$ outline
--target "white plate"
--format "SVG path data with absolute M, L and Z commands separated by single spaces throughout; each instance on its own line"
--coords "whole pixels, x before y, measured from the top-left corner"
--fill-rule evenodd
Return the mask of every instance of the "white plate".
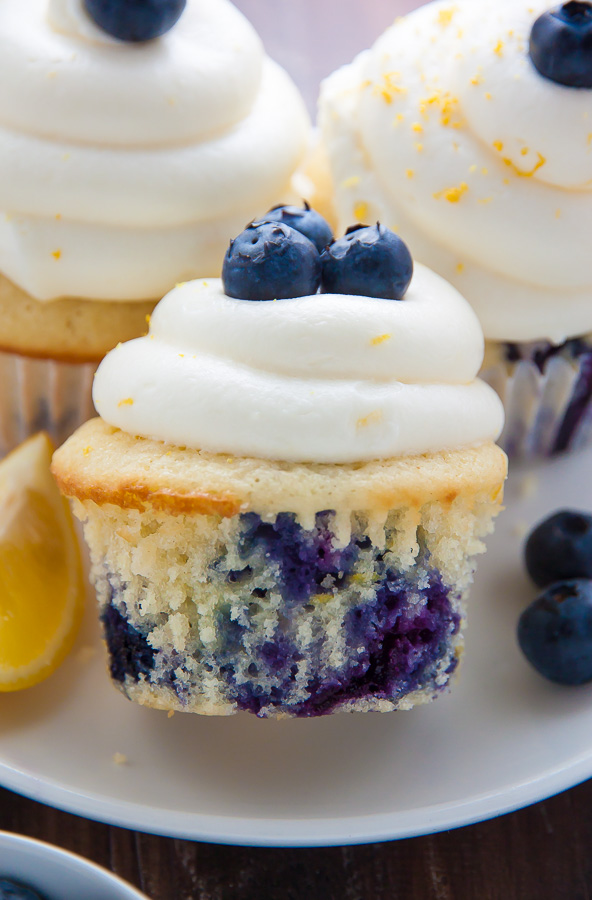
M 522 571 L 520 530 L 563 504 L 592 509 L 591 452 L 548 464 L 537 470 L 538 488 L 530 495 L 534 477 L 515 472 L 508 491 L 508 505 L 481 565 L 472 595 L 466 657 L 455 691 L 427 707 L 395 714 L 343 715 L 307 721 L 260 721 L 245 714 L 223 720 L 177 714 L 169 720 L 166 713 L 135 707 L 109 684 L 92 614 L 78 647 L 92 643 L 99 648 L 90 662 L 74 653 L 55 676 L 39 687 L 18 694 L 0 695 L 0 783 L 33 798 L 85 816 L 144 831 L 215 842 L 286 846 L 328 845 L 387 840 L 443 830 L 481 820 L 532 803 L 592 776 L 592 687 L 561 688 L 545 682 L 525 663 L 515 643 L 515 621 L 534 593 Z M 128 763 L 116 765 L 113 754 L 124 754 Z
M 0 832 L 0 876 L 24 883 L 36 890 L 49 900 L 125 900 L 149 900 L 146 896 L 108 871 L 78 856 L 51 845 L 19 835 Z

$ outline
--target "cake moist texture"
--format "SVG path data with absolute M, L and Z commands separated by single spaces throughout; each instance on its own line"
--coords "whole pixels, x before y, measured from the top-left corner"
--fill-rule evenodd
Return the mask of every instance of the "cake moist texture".
M 461 626 L 465 615 L 464 599 L 474 571 L 471 556 L 482 549 L 480 537 L 489 530 L 498 498 L 474 497 L 427 503 L 420 510 L 392 509 L 381 529 L 364 513 L 352 514 L 350 536 L 346 539 L 333 511 L 317 512 L 312 525 L 302 525 L 294 513 L 281 513 L 264 518 L 252 511 L 229 517 L 199 514 L 172 516 L 149 507 L 144 511 L 77 501 L 74 509 L 85 522 L 85 533 L 92 553 L 92 579 L 96 587 L 112 679 L 129 698 L 154 707 L 221 715 L 245 710 L 261 717 L 312 717 L 340 711 L 401 710 L 432 699 L 448 686 L 462 652 Z

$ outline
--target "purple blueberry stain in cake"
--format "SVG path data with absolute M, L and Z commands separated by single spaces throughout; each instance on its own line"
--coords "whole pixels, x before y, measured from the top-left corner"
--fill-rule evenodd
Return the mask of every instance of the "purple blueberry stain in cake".
M 373 546 L 367 535 L 355 535 L 345 548 L 336 550 L 331 529 L 331 512 L 317 515 L 316 527 L 309 532 L 300 527 L 292 515 L 281 514 L 274 523 L 266 523 L 252 514 L 246 515 L 240 551 L 251 572 L 275 567 L 275 589 L 280 595 L 276 626 L 271 636 L 259 627 L 257 618 L 260 608 L 255 601 L 253 615 L 248 604 L 239 617 L 228 603 L 218 609 L 217 632 L 221 637 L 214 657 L 228 688 L 228 699 L 240 709 L 265 717 L 270 709 L 284 709 L 299 717 L 313 717 L 328 714 L 346 702 L 383 699 L 394 703 L 415 690 L 428 686 L 448 658 L 439 682 L 446 682 L 456 668 L 457 659 L 449 660 L 451 640 L 459 631 L 458 597 L 451 595 L 437 571 L 420 565 L 412 578 L 386 565 L 383 551 Z M 344 606 L 337 657 L 331 658 L 333 647 L 322 622 L 322 604 L 332 600 L 346 582 L 357 600 L 348 608 Z M 246 658 L 250 661 L 246 671 L 240 660 Z M 362 561 L 365 574 L 355 571 Z M 234 569 L 228 575 L 237 578 Z
M 314 717 L 330 714 L 345 702 L 383 699 L 394 703 L 413 691 L 429 686 L 439 665 L 449 652 L 450 640 L 460 629 L 460 615 L 454 610 L 449 593 L 437 572 L 427 573 L 427 585 L 420 587 L 399 573 L 387 570 L 373 600 L 356 606 L 346 614 L 343 625 L 346 651 L 341 666 L 328 666 L 326 640 L 321 634 L 315 644 L 307 648 L 307 658 L 312 659 L 318 674 L 306 683 L 307 700 L 302 701 L 298 675 L 303 654 L 298 648 L 294 627 L 292 636 L 276 635 L 274 640 L 249 650 L 254 659 L 250 669 L 257 677 L 237 683 L 232 665 L 224 667 L 229 683 L 229 696 L 239 709 L 264 716 L 268 708 L 283 707 L 298 717 Z M 455 657 L 446 668 L 443 675 L 451 676 L 458 663 Z
M 354 538 L 345 548 L 338 548 L 333 534 L 330 529 L 331 512 L 317 513 L 315 528 L 309 532 L 297 524 L 294 514 L 281 513 L 272 524 L 264 522 L 254 513 L 243 515 L 244 529 L 239 548 L 240 555 L 247 561 L 253 555 L 263 554 L 265 561 L 275 569 L 278 581 L 285 599 L 294 603 L 306 603 L 313 594 L 339 587 L 353 570 L 359 550 Z
M 292 514 L 279 514 L 274 522 L 264 522 L 255 514 L 245 514 L 231 568 L 223 556 L 212 562 L 209 578 L 211 602 L 187 633 L 184 651 L 177 651 L 169 642 L 151 638 L 152 632 L 168 620 L 160 614 L 141 613 L 142 601 L 134 613 L 121 607 L 120 595 L 125 589 L 106 574 L 110 593 L 102 617 L 111 663 L 111 674 L 125 692 L 142 680 L 173 694 L 183 708 L 210 679 L 229 706 L 263 717 L 285 713 L 302 718 L 324 716 L 348 704 L 382 700 L 396 705 L 416 689 L 434 694 L 444 689 L 456 666 L 455 646 L 461 620 L 459 595 L 448 589 L 420 542 L 420 556 L 410 573 L 399 571 L 389 551 L 374 545 L 359 523 L 348 545 L 340 547 L 332 531 L 334 513 L 318 513 L 313 529 L 304 529 Z M 204 614 L 206 618 L 203 636 L 199 622 Z
M 154 666 L 154 651 L 147 641 L 147 637 L 135 628 L 121 612 L 111 603 L 105 607 L 101 616 L 101 620 L 109 654 L 111 677 L 122 684 L 128 677 L 137 682 L 141 676 L 149 676 Z

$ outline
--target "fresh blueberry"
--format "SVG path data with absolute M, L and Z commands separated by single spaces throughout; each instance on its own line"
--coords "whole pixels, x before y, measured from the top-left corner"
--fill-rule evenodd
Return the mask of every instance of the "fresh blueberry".
M 543 588 L 558 581 L 577 578 L 592 578 L 592 516 L 578 511 L 564 510 L 556 513 L 538 525 L 528 537 L 525 547 L 525 563 L 530 576 L 537 586 Z
M 403 299 L 411 281 L 413 270 L 413 260 L 405 243 L 393 232 L 378 224 L 370 227 L 361 225 L 350 228 L 344 237 L 329 245 L 321 254 L 322 274 L 321 292 L 326 293 L 336 293 L 397 300 Z
M 329 225 L 323 217 L 305 202 L 303 209 L 293 206 L 276 206 L 264 215 L 261 221 L 279 221 L 297 230 L 314 243 L 320 254 L 325 247 L 333 241 L 334 237 Z
M 518 625 L 518 642 L 527 659 L 540 674 L 552 681 L 568 685 L 578 685 L 592 681 L 592 582 L 587 579 L 575 579 L 554 584 L 543 593 L 523 612 Z
M 314 244 L 299 232 L 285 224 L 279 223 L 256 222 L 249 225 L 231 244 L 224 258 L 222 274 L 224 289 L 227 295 L 239 299 L 258 301 L 267 301 L 305 296 L 317 293 L 321 278 L 320 256 Z
M 8 879 L 0 878 L 0 900 L 42 900 L 41 895 L 29 887 L 21 883 L 18 883 Z
M 538 72 L 547 79 L 562 85 L 579 88 L 592 88 L 592 3 L 579 0 L 572 0 L 544 13 L 534 22 L 530 37 L 530 57 Z
M 128 42 L 143 42 L 159 37 L 171 29 L 179 19 L 186 5 L 186 0 L 83 0 L 87 12 L 98 26 L 104 31 L 117 39 Z

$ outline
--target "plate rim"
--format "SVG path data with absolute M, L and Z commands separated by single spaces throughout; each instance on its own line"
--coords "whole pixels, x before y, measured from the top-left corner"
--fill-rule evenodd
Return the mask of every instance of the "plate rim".
M 569 766 L 559 765 L 531 779 L 466 799 L 394 812 L 327 818 L 279 818 L 212 815 L 179 811 L 126 801 L 107 800 L 99 794 L 74 790 L 56 780 L 37 776 L 0 761 L 0 783 L 3 787 L 41 803 L 99 822 L 159 836 L 232 846 L 279 848 L 314 848 L 371 844 L 424 836 L 475 824 L 525 808 L 581 784 L 592 777 L 592 750 L 573 759 Z

